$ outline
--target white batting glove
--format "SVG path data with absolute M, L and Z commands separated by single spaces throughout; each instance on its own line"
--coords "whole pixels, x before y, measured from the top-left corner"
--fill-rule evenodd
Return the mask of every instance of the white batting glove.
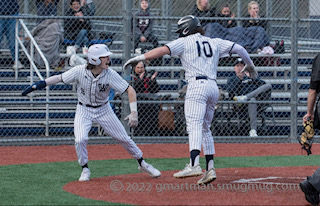
M 132 128 L 134 128 L 138 126 L 138 112 L 134 111 L 130 113 L 124 120 L 129 120 L 128 123 L 128 125 Z
M 123 66 L 123 69 L 126 70 L 128 66 L 134 63 L 135 63 L 146 60 L 145 55 L 140 55 L 138 56 L 137 56 L 128 60 Z
M 246 71 L 250 74 L 250 78 L 255 79 L 258 77 L 258 73 L 256 72 L 254 64 L 248 64 L 246 65 L 245 65 L 243 69 L 242 68 L 241 73 Z

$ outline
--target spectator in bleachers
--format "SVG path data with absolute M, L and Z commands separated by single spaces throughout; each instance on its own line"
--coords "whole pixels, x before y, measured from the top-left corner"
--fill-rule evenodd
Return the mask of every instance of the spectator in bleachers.
M 266 30 L 267 30 L 267 21 L 263 20 L 256 20 L 256 18 L 264 18 L 264 16 L 260 16 L 259 11 L 259 5 L 256 1 L 252 1 L 248 3 L 248 15 L 244 16 L 246 17 L 250 17 L 251 19 L 243 22 L 243 27 L 247 28 L 249 27 L 256 26 L 260 26 Z
M 266 93 L 271 91 L 272 86 L 259 78 L 254 80 L 250 78 L 250 74 L 246 72 L 241 72 L 245 65 L 242 59 L 238 58 L 234 64 L 235 76 L 229 77 L 227 84 L 227 92 L 228 90 L 230 100 L 234 100 L 238 102 L 266 100 Z M 258 109 L 259 105 L 252 103 L 248 104 L 234 105 L 237 109 L 237 111 L 244 113 L 248 110 L 249 117 L 250 121 L 250 128 L 249 137 L 257 137 L 257 119 Z
M 134 49 L 138 48 L 140 42 L 150 42 L 152 43 L 154 48 L 158 47 L 158 39 L 153 33 L 153 21 L 154 20 L 145 18 L 146 17 L 151 17 L 150 9 L 148 0 L 141 0 L 140 5 L 140 9 L 139 11 L 135 13 L 135 20 L 136 22 L 134 28 Z M 139 17 L 143 17 L 144 18 L 139 18 Z
M 196 3 L 196 4 L 191 13 L 195 16 L 198 17 L 215 17 L 216 15 L 216 8 L 214 7 L 210 8 L 209 0 L 197 0 Z M 213 20 L 200 20 L 202 26 L 205 26 L 206 24 L 216 22 Z
M 57 4 L 58 4 L 60 0 L 38 0 L 36 1 L 37 11 L 37 15 L 40 16 L 57 16 Z M 38 19 L 37 22 L 39 23 L 46 19 Z
M 87 11 L 89 16 L 94 16 L 96 11 L 94 2 L 92 1 L 94 0 L 81 0 L 81 7 L 84 7 Z
M 57 19 L 38 19 L 38 25 L 31 30 L 31 33 L 38 45 L 48 61 L 49 65 L 59 71 L 65 65 L 64 59 L 59 57 L 60 50 L 59 52 L 60 45 L 63 41 L 63 33 L 62 29 L 61 20 Z M 60 0 L 37 0 L 36 4 L 37 6 L 37 14 L 40 16 L 57 16 L 57 5 Z M 43 67 L 45 65 L 39 53 L 35 49 L 35 53 L 34 60 L 38 66 Z
M 7 40 L 9 49 L 13 60 L 14 62 L 13 68 L 23 68 L 23 66 L 18 59 L 15 59 L 15 33 L 16 19 L 5 18 L 7 19 L 2 18 L 1 20 L 0 18 L 0 44 L 2 41 L 5 34 Z M 19 5 L 17 0 L 9 0 L 11 1 L 5 0 L 1 0 L 0 3 L 0 14 L 3 16 L 18 16 L 19 14 Z
M 226 17 L 231 18 L 229 17 L 234 18 L 235 16 L 235 14 L 231 12 L 231 10 L 229 4 L 223 4 L 220 9 L 220 13 L 216 16 L 221 17 Z M 236 21 L 232 20 L 218 20 L 217 22 L 219 23 L 226 28 L 229 28 L 237 26 L 237 25 Z
M 65 38 L 71 40 L 75 41 L 75 47 L 77 51 L 81 46 L 85 47 L 89 46 L 90 33 L 91 29 L 91 24 L 89 20 L 85 19 L 78 18 L 76 19 L 66 19 L 64 22 L 64 32 Z M 88 16 L 86 9 L 84 9 L 81 5 L 80 0 L 71 0 L 70 3 L 71 8 L 70 9 L 66 14 L 66 16 L 75 16 L 79 17 Z
M 158 93 L 160 89 L 159 85 L 156 80 L 157 72 L 150 73 L 146 71 L 146 66 L 145 62 L 141 61 L 134 65 L 133 66 L 133 75 L 132 73 L 133 81 L 133 87 L 137 93 L 137 100 L 149 101 L 158 100 L 159 96 L 155 94 Z M 158 104 L 142 103 L 138 103 L 138 112 L 140 121 L 138 127 L 134 130 L 134 135 L 146 135 L 150 136 L 157 135 L 158 114 L 160 109 L 160 105 Z
M 147 72 L 146 69 L 146 64 L 143 62 L 141 61 L 134 65 L 134 73 L 132 76 L 134 80 L 134 84 L 133 86 L 135 89 L 137 93 L 155 93 L 159 92 L 160 88 L 156 80 L 157 75 L 158 73 L 157 72 L 151 73 Z

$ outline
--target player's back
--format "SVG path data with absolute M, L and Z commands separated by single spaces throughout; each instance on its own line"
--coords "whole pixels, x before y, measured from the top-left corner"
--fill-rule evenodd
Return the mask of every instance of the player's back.
M 169 48 L 172 56 L 179 56 L 181 60 L 183 68 L 186 72 L 185 75 L 187 80 L 192 77 L 201 76 L 206 76 L 210 79 L 216 79 L 216 73 L 218 62 L 220 57 L 229 56 L 229 53 L 234 43 L 230 41 L 217 38 L 211 38 L 204 36 L 198 33 L 183 37 L 179 38 L 167 44 L 166 44 Z

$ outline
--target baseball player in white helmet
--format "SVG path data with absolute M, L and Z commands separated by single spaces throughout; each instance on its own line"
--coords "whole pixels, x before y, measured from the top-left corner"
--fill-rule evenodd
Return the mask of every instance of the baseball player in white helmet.
M 66 84 L 77 83 L 77 89 L 78 101 L 74 123 L 75 145 L 78 161 L 83 169 L 79 181 L 90 181 L 90 171 L 88 167 L 88 154 L 87 150 L 88 134 L 91 128 L 93 122 L 100 124 L 108 135 L 116 139 L 127 151 L 131 155 L 138 161 L 138 169 L 149 174 L 153 177 L 158 177 L 161 175 L 160 171 L 144 161 L 142 157 L 143 153 L 135 143 L 128 135 L 122 124 L 113 111 L 108 101 L 109 97 L 109 93 L 111 88 L 120 93 L 128 92 L 129 103 L 131 112 L 125 119 L 130 127 L 136 127 L 138 123 L 137 103 L 135 90 L 116 72 L 108 67 L 111 65 L 110 55 L 112 54 L 107 46 L 103 44 L 96 44 L 89 47 L 88 52 L 88 64 L 76 66 L 65 72 L 48 78 L 44 81 L 40 81 L 26 88 L 21 95 L 26 95 L 32 91 L 62 82 Z
M 130 64 L 140 61 L 155 59 L 167 54 L 173 56 L 179 56 L 185 71 L 185 77 L 188 82 L 184 108 L 189 139 L 190 163 L 181 171 L 174 174 L 174 177 L 178 178 L 202 175 L 204 176 L 196 183 L 201 184 L 206 184 L 211 182 L 216 179 L 216 173 L 214 167 L 213 157 L 215 153 L 213 137 L 210 130 L 210 126 L 214 115 L 215 106 L 218 100 L 219 92 L 216 81 L 219 58 L 227 56 L 231 53 L 236 53 L 242 58 L 246 65 L 243 71 L 247 71 L 251 74 L 253 78 L 257 78 L 257 73 L 254 68 L 254 65 L 247 52 L 243 47 L 233 42 L 216 38 L 210 38 L 203 35 L 204 31 L 200 24 L 199 19 L 191 15 L 181 18 L 178 22 L 178 28 L 177 33 L 180 34 L 178 39 L 170 42 L 164 46 L 156 48 L 144 54 L 128 60 L 124 65 L 124 70 Z M 201 145 L 204 152 L 206 160 L 206 172 L 203 174 L 199 162 L 199 156 L 201 149 Z

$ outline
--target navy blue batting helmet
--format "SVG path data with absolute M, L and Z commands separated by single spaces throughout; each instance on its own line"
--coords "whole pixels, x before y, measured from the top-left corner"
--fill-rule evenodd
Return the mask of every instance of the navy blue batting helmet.
M 201 27 L 201 24 L 198 18 L 192 15 L 189 15 L 182 17 L 178 22 L 177 24 L 178 28 L 176 31 L 176 33 L 179 33 L 179 37 L 184 37 L 190 35 L 197 27 Z

